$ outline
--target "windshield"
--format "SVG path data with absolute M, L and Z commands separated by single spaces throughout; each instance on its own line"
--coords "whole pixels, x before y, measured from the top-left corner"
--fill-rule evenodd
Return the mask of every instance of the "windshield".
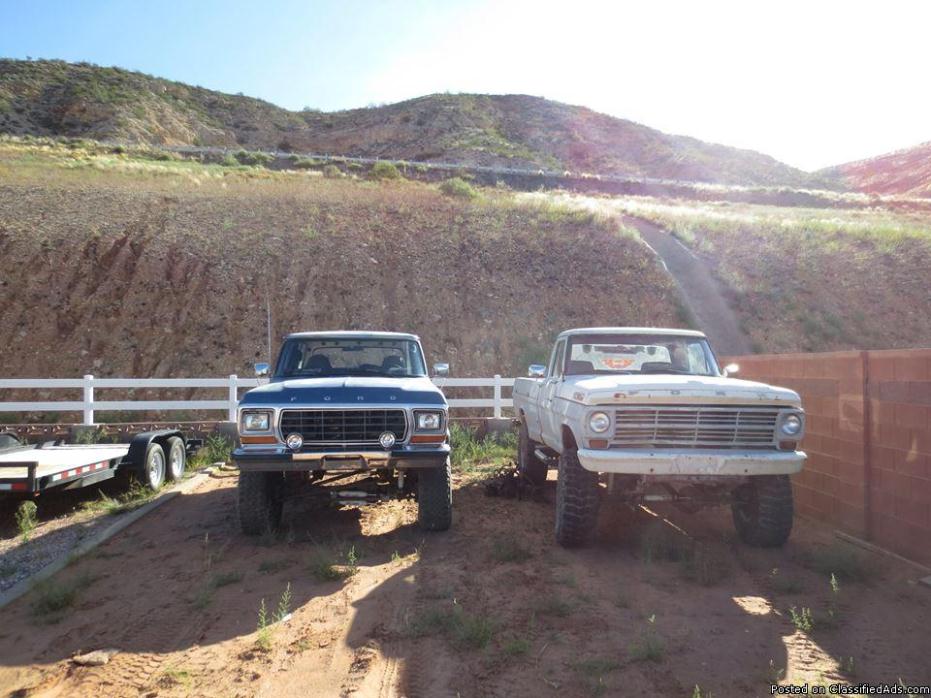
M 338 377 L 345 376 L 420 377 L 426 375 L 425 365 L 418 341 L 407 339 L 362 338 L 324 338 L 288 339 L 283 347 L 277 364 L 275 377 L 284 378 Z
M 614 335 L 601 334 L 571 336 L 566 354 L 565 375 L 637 374 L 677 374 L 711 376 L 720 375 L 715 359 L 706 339 L 699 337 L 664 335 Z

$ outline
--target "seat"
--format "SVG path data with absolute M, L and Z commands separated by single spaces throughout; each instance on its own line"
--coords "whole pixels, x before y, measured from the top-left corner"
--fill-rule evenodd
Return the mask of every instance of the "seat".
M 332 364 L 327 356 L 320 354 L 313 354 L 306 362 L 303 367 L 304 370 L 312 370 L 327 371 L 332 370 Z
M 595 372 L 594 364 L 590 361 L 578 360 L 569 360 L 567 368 L 567 375 L 581 375 L 594 374 Z
M 403 369 L 403 363 L 401 357 L 394 355 L 389 355 L 384 358 L 381 365 L 381 369 L 386 373 L 391 371 L 391 369 Z

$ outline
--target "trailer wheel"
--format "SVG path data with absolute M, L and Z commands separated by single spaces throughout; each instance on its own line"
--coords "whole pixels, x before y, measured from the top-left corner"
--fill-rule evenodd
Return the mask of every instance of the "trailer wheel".
M 780 547 L 787 541 L 792 530 L 794 509 L 791 483 L 788 475 L 770 475 L 768 476 L 753 476 L 744 484 L 734 490 L 731 506 L 734 524 L 738 534 L 743 542 L 756 547 Z
M 238 507 L 241 530 L 247 535 L 260 535 L 276 531 L 280 524 L 283 507 L 283 501 L 281 484 L 282 476 L 276 472 L 248 472 L 240 472 L 238 486 Z
M 548 464 L 536 456 L 534 444 L 530 439 L 526 424 L 523 420 L 519 428 L 518 459 L 518 471 L 521 476 L 535 487 L 540 487 L 545 483 L 548 473 Z
M 418 523 L 421 528 L 428 531 L 444 531 L 450 528 L 452 520 L 452 501 L 451 468 L 449 459 L 447 459 L 444 467 L 423 469 L 418 472 Z
M 167 474 L 168 478 L 173 481 L 179 481 L 183 476 L 186 465 L 186 451 L 184 441 L 181 437 L 173 436 L 167 440 L 167 462 L 168 460 Z
M 164 483 L 166 472 L 166 460 L 163 448 L 157 443 L 153 441 L 147 447 L 142 478 L 143 484 L 153 491 L 158 491 Z
M 557 483 L 555 535 L 557 542 L 564 547 L 576 547 L 585 545 L 596 525 L 599 505 L 599 483 L 598 474 L 584 469 L 578 459 L 577 448 L 566 445 L 559 459 L 559 467 Z

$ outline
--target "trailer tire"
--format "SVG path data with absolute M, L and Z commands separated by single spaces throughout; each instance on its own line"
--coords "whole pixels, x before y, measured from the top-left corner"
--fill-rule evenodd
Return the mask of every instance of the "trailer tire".
M 240 472 L 238 486 L 238 508 L 241 531 L 247 535 L 259 535 L 276 532 L 280 524 L 283 507 L 283 500 L 281 488 L 281 474 L 276 472 Z
M 425 468 L 418 471 L 418 489 L 417 493 L 418 509 L 418 523 L 421 529 L 428 531 L 445 531 L 450 528 L 452 521 L 452 498 L 451 465 L 448 458 L 443 467 L 435 468 Z
M 788 475 L 751 476 L 747 482 L 736 488 L 732 496 L 732 514 L 735 527 L 739 536 L 744 543 L 757 547 L 780 547 L 789 539 L 793 524 L 794 509 L 791 483 Z
M 161 488 L 164 483 L 166 474 L 166 460 L 165 453 L 161 445 L 153 441 L 147 446 L 143 468 L 141 475 L 142 483 L 151 490 L 156 492 Z
M 528 430 L 525 422 L 521 421 L 519 428 L 518 459 L 518 471 L 521 477 L 535 487 L 541 487 L 546 481 L 548 473 L 548 464 L 535 455 L 535 444 L 530 440 Z
M 178 481 L 183 477 L 186 466 L 186 450 L 184 440 L 176 436 L 172 436 L 166 441 L 167 461 L 167 478 L 173 481 Z
M 599 505 L 599 481 L 598 474 L 584 469 L 579 461 L 576 447 L 566 445 L 559 459 L 559 467 L 557 483 L 555 536 L 558 543 L 564 547 L 580 547 L 587 543 L 596 525 Z

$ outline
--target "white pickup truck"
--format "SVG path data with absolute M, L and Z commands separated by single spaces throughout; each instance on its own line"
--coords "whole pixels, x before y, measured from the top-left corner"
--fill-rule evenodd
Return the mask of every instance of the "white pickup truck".
M 799 395 L 793 390 L 727 377 L 739 367 L 732 365 L 721 371 L 705 336 L 697 331 L 642 328 L 584 328 L 565 331 L 557 337 L 548 365 L 531 365 L 528 377 L 516 379 L 512 396 L 519 425 L 518 467 L 523 478 L 538 486 L 547 479 L 549 465 L 558 464 L 556 540 L 565 547 L 585 544 L 595 526 L 600 501 L 606 493 L 629 503 L 669 501 L 691 510 L 708 505 L 731 504 L 736 531 L 745 543 L 764 547 L 781 546 L 790 536 L 793 519 L 793 502 L 789 475 L 801 471 L 806 455 L 797 448 L 806 428 Z

